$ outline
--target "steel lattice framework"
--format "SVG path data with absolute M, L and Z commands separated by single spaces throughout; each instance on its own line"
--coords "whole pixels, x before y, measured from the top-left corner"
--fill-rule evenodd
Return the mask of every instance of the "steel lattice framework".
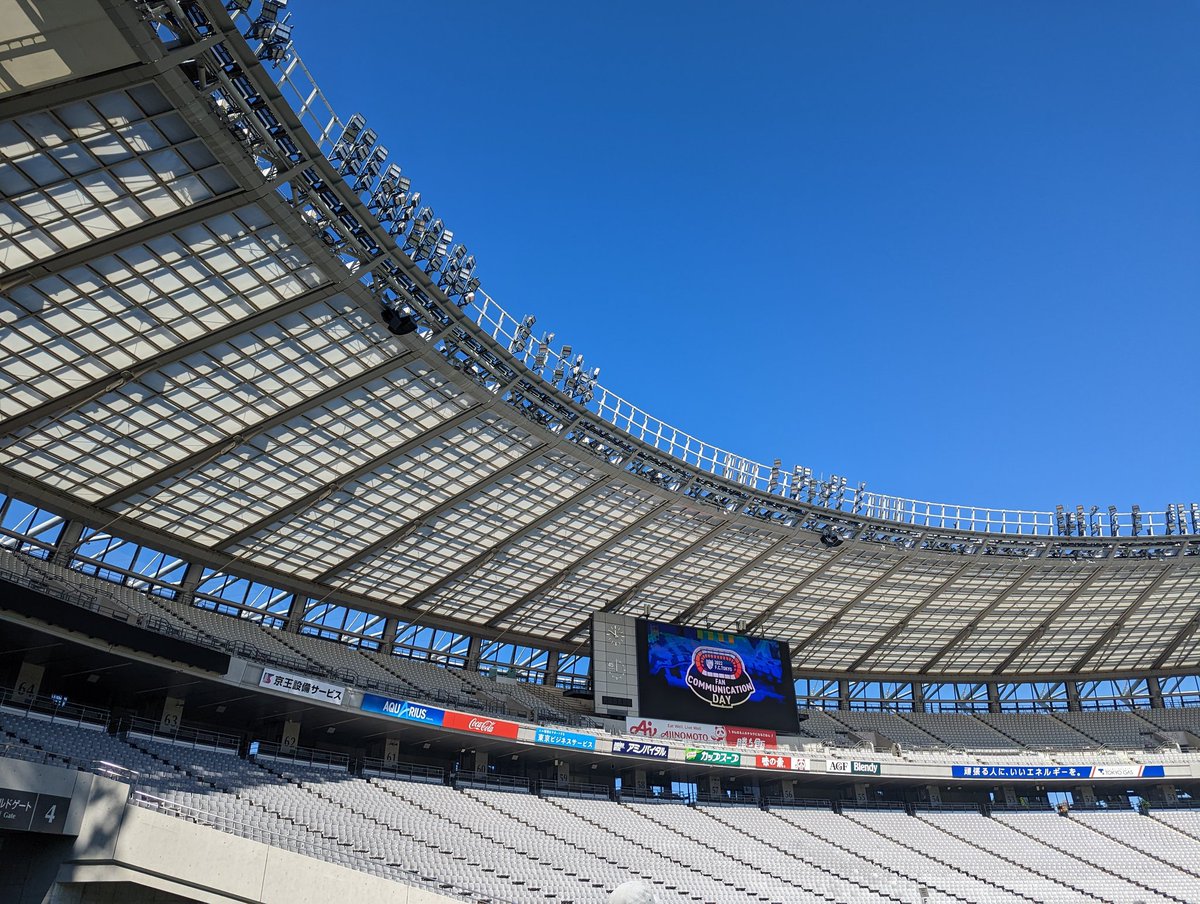
M 670 427 L 602 388 L 479 290 L 473 259 L 415 199 L 362 118 L 338 119 L 267 12 L 231 14 L 213 0 L 78 0 L 69 20 L 33 21 L 30 4 L 4 4 L 0 27 L 14 53 L 0 65 L 0 395 L 0 489 L 71 518 L 174 553 L 185 560 L 405 620 L 565 651 L 579 648 L 593 612 L 616 610 L 784 637 L 793 644 L 797 674 L 919 680 L 998 680 L 1179 673 L 1200 667 L 1200 537 L 1181 506 L 1144 524 L 1114 513 L 1105 531 L 1095 515 L 1000 511 L 880 496 L 735 457 Z M 417 331 L 398 335 L 385 326 L 384 311 L 412 317 Z M 836 531 L 840 546 L 823 545 L 820 532 Z

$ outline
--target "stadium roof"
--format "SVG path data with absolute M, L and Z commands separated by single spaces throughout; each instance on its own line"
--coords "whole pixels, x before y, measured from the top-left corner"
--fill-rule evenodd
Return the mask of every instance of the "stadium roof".
M 674 429 L 600 387 L 558 351 L 544 347 L 477 287 L 468 253 L 423 209 L 364 122 L 334 115 L 298 58 L 271 3 L 231 17 L 220 4 L 95 0 L 41 5 L 54 14 L 35 22 L 36 5 L 2 0 L 0 20 L 9 54 L 0 64 L 0 395 L 0 488 L 66 516 L 224 571 L 411 621 L 558 650 L 577 649 L 595 611 L 619 611 L 789 639 L 798 675 L 977 680 L 1195 671 L 1200 665 L 1200 529 L 1181 508 L 1135 524 L 1132 514 L 1002 512 L 880 496 L 739 458 Z

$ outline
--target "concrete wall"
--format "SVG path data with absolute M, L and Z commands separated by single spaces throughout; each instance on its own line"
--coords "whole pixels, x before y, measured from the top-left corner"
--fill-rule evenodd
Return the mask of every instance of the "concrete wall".
M 454 899 L 273 847 L 126 803 L 130 789 L 122 783 L 58 767 L 0 758 L 0 788 L 72 797 L 67 824 L 74 837 L 14 832 L 0 833 L 0 901 L 4 904 L 173 904 L 179 900 L 215 904 L 258 902 L 262 904 L 321 904 L 349 900 L 362 904 L 451 904 Z
M 34 88 L 109 70 L 136 62 L 137 58 L 100 4 L 91 0 L 0 0 L 0 97 Z

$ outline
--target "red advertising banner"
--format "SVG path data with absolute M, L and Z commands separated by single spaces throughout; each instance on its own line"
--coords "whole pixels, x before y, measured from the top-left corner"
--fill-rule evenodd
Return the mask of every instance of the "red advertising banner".
M 726 739 L 725 744 L 739 748 L 762 749 L 773 749 L 777 747 L 777 733 L 772 730 L 739 727 L 734 726 L 725 726 Z
M 452 711 L 445 711 L 442 727 L 513 739 L 517 737 L 519 727 L 517 723 L 484 716 Z
M 772 769 L 794 771 L 808 771 L 811 766 L 810 759 L 776 754 L 756 755 L 755 762 L 758 769 Z

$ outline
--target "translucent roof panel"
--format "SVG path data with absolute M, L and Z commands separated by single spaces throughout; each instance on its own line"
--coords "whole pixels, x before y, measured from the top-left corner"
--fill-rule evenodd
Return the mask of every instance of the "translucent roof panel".
M 161 217 L 235 189 L 235 182 L 155 86 L 148 84 L 0 122 L 0 272 L 11 271 Z
M 437 432 L 442 425 L 474 408 L 476 401 L 418 359 L 403 365 L 313 409 L 306 408 L 285 423 L 260 434 L 195 469 L 138 494 L 116 507 L 125 515 L 165 529 L 172 529 L 201 544 L 218 546 L 236 534 L 273 519 L 279 513 L 358 470 L 386 463 L 401 445 Z
M 1012 565 L 987 563 L 970 563 L 969 570 L 959 575 L 939 592 L 930 595 L 919 610 L 890 638 L 880 638 L 878 648 L 865 654 L 861 668 L 902 673 L 916 670 L 937 656 L 938 652 L 983 614 L 1023 573 L 1023 569 Z
M 340 295 L 198 352 L 104 394 L 77 409 L 26 430 L 0 452 L 0 463 L 87 501 L 99 500 L 208 446 L 216 444 L 265 419 L 303 404 L 305 399 L 345 381 L 382 361 L 384 354 L 363 328 L 374 329 L 359 308 Z
M 0 361 L 0 392 L 5 398 L 5 414 L 10 417 L 205 336 L 260 311 L 270 309 L 326 281 L 326 277 L 255 204 L 55 272 L 0 296 L 0 328 L 5 331 L 4 347 L 7 354 Z

